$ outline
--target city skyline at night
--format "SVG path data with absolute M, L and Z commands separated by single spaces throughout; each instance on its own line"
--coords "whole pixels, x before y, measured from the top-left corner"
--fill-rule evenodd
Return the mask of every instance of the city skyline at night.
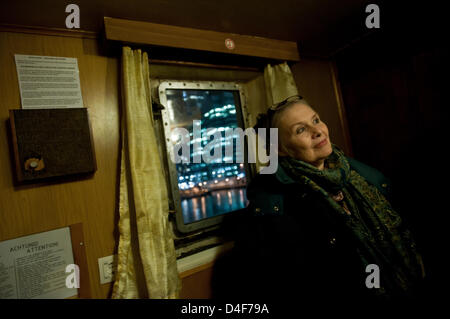
M 239 127 L 235 93 L 231 91 L 213 90 L 188 90 L 166 89 L 169 108 L 169 113 L 174 122 L 179 123 L 176 127 L 183 128 L 189 132 L 189 157 L 176 164 L 178 189 L 180 194 L 184 221 L 188 223 L 222 214 L 246 207 L 245 189 L 246 185 L 246 175 L 244 163 L 237 163 L 237 158 L 241 158 L 243 151 L 239 145 L 236 134 L 224 134 L 229 130 L 233 130 Z M 207 152 L 215 152 L 220 148 L 220 156 L 211 162 L 207 163 L 203 160 Z M 200 136 L 194 136 L 194 125 L 198 125 Z M 171 136 L 172 141 L 174 144 L 177 140 Z M 212 136 L 215 143 L 209 143 Z M 222 200 L 223 196 L 228 200 Z

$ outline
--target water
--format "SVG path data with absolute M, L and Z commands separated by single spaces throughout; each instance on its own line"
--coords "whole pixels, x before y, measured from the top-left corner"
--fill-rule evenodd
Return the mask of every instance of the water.
M 246 188 L 236 188 L 234 189 L 229 189 L 213 191 L 211 193 L 202 196 L 184 199 L 181 202 L 184 223 L 186 224 L 198 221 L 207 218 L 213 217 L 233 211 L 245 208 L 247 204 L 246 192 Z

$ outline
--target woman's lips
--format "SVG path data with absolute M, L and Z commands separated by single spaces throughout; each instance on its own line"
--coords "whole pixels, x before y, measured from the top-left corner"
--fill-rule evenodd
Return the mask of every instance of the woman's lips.
M 319 148 L 327 144 L 328 142 L 328 141 L 325 137 L 325 139 L 317 144 L 316 144 L 315 148 Z

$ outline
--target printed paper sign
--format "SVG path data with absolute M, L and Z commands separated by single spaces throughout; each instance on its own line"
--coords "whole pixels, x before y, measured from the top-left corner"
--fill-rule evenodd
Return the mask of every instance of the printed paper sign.
M 76 58 L 25 55 L 15 54 L 16 67 L 18 76 L 22 107 L 24 109 L 47 108 L 78 108 L 83 106 L 79 76 L 78 62 Z
M 70 231 L 69 227 L 59 229 L 0 242 L 0 299 L 55 299 L 72 297 L 78 294 L 78 288 L 68 288 L 66 285 L 66 279 L 68 275 L 66 272 L 66 267 L 74 263 Z

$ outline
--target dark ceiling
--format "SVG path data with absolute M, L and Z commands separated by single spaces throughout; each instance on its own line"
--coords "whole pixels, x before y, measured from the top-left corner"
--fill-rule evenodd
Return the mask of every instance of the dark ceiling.
M 102 31 L 104 16 L 137 20 L 225 32 L 259 36 L 284 40 L 298 41 L 300 56 L 330 57 L 330 55 L 374 30 L 370 30 L 365 27 L 365 6 L 370 3 L 377 3 L 380 7 L 382 28 L 392 27 L 394 21 L 399 25 L 409 22 L 414 23 L 415 16 L 425 14 L 423 8 L 409 2 L 396 1 L 397 9 L 381 1 L 353 0 L 258 0 L 230 0 L 224 1 L 202 0 L 131 0 L 124 1 L 114 0 L 42 0 L 38 1 L 12 0 L 0 0 L 0 23 L 39 26 L 58 28 L 65 28 L 65 20 L 68 13 L 64 12 L 67 4 L 74 3 L 80 7 L 81 30 Z M 411 10 L 414 5 L 414 17 L 402 14 Z

